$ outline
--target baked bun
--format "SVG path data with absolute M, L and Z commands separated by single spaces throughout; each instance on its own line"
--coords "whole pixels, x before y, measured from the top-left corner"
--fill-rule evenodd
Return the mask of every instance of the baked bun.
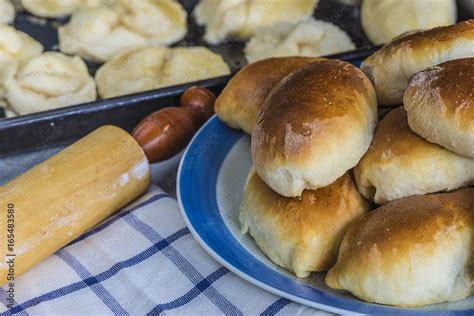
M 12 23 L 15 17 L 15 10 L 12 4 L 9 0 L 0 0 L 0 24 L 7 24 Z
M 76 56 L 72 57 L 56 52 L 46 52 L 40 55 L 13 65 L 6 70 L 6 78 L 4 82 L 8 102 L 12 107 L 15 112 L 22 115 L 83 103 L 94 101 L 96 98 L 96 88 L 94 80 L 89 74 L 87 67 L 84 61 Z
M 147 45 L 166 45 L 174 43 L 182 39 L 187 32 L 186 12 L 176 0 L 151 0 L 129 1 L 122 0 L 109 7 L 100 7 L 84 8 L 74 13 L 68 23 L 58 28 L 59 46 L 61 51 L 68 54 L 76 54 L 88 60 L 96 62 L 104 62 L 117 54 L 130 49 Z
M 414 74 L 425 69 L 450 60 L 461 58 L 474 56 L 474 20 L 468 20 L 455 25 L 435 28 L 430 30 L 405 34 L 386 45 L 363 62 L 361 68 L 369 77 L 372 81 L 376 90 L 379 103 L 382 105 L 401 105 L 403 100 L 403 95 L 408 84 L 409 78 Z
M 344 31 L 334 24 L 325 21 L 321 21 L 310 18 L 299 22 L 296 24 L 288 23 L 282 23 L 258 29 L 255 36 L 250 39 L 245 48 L 245 54 L 248 62 L 253 62 L 271 57 L 284 56 L 310 56 L 314 57 L 338 53 L 355 49 L 355 46 L 350 37 Z
M 372 200 L 379 204 L 384 204 L 390 201 L 413 195 L 418 195 L 456 189 L 474 182 L 474 159 L 464 157 L 451 152 L 440 146 L 430 143 L 413 132 L 408 126 L 407 115 L 402 106 L 390 112 L 378 125 L 373 141 L 369 149 L 354 170 L 354 176 L 360 192 L 368 199 Z
M 304 189 L 315 189 L 329 185 L 358 163 L 370 145 L 377 120 L 377 106 L 375 92 L 368 78 L 357 68 L 349 63 L 336 60 L 318 60 L 289 75 L 276 86 L 265 100 L 262 110 L 258 115 L 252 135 L 251 146 L 253 162 L 258 174 L 270 187 L 281 195 L 289 197 L 300 196 Z
M 303 278 L 308 276 L 313 271 L 324 271 L 328 269 L 335 263 L 341 240 L 348 224 L 357 217 L 369 210 L 369 205 L 361 196 L 357 190 L 351 177 L 347 173 L 330 186 L 313 191 L 304 191 L 300 199 L 282 197 L 270 189 L 258 176 L 252 167 L 248 176 L 244 191 L 244 195 L 239 218 L 242 225 L 242 233 L 250 232 L 256 243 L 267 256 L 276 264 L 294 272 L 297 277 Z
M 416 74 L 412 77 L 404 96 L 404 103 L 408 116 L 408 122 L 411 129 L 429 141 L 440 145 L 458 154 L 474 159 L 474 57 L 465 59 L 459 59 L 447 62 Z
M 263 103 L 265 99 L 274 87 L 285 77 L 291 73 L 316 60 L 315 58 L 297 57 L 283 57 L 279 58 L 271 58 L 263 60 L 247 65 L 234 75 L 217 99 L 215 103 L 215 109 L 217 116 L 228 125 L 233 128 L 241 129 L 247 133 L 251 134 L 257 115 L 260 111 Z
M 375 44 L 382 44 L 391 40 L 401 34 L 412 30 L 427 29 L 440 26 L 446 26 L 456 23 L 457 17 L 456 0 L 438 0 L 434 1 L 420 0 L 363 0 L 361 6 L 361 24 L 368 38 Z
M 286 0 L 282 1 L 254 0 L 201 0 L 196 7 L 193 13 L 198 24 L 206 27 L 204 38 L 208 43 L 217 44 L 223 41 L 228 37 L 237 37 L 241 39 L 246 39 L 254 35 L 258 27 L 274 25 L 279 22 L 288 22 L 295 23 L 300 20 L 311 15 L 318 2 L 317 0 Z
M 348 290 L 357 297 L 366 301 L 397 306 L 418 306 L 462 299 L 474 293 L 473 247 L 474 239 L 474 189 L 465 189 L 450 193 L 410 197 L 392 202 L 371 212 L 356 220 L 350 225 L 343 239 L 336 265 L 327 273 L 326 282 L 332 288 Z

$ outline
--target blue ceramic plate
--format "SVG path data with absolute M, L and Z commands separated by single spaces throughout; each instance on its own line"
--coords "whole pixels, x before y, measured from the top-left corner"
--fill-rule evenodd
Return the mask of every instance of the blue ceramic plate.
M 249 235 L 240 235 L 240 225 L 238 220 L 239 208 L 247 174 L 251 166 L 250 147 L 250 138 L 242 132 L 229 128 L 215 116 L 195 135 L 184 154 L 179 168 L 177 190 L 178 198 L 183 216 L 192 234 L 207 252 L 222 264 L 241 277 L 261 288 L 300 303 L 330 312 L 347 313 L 379 314 L 383 313 L 416 315 L 421 314 L 451 314 L 474 315 L 474 296 L 457 302 L 426 306 L 421 308 L 398 308 L 363 302 L 345 292 L 333 290 L 325 285 L 323 273 L 314 273 L 308 279 L 298 279 L 286 270 L 275 265 L 261 252 Z

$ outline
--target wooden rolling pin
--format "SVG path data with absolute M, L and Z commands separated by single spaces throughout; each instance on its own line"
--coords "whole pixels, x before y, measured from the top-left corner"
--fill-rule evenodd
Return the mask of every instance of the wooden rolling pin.
M 183 94 L 180 108 L 167 108 L 154 113 L 139 124 L 133 133 L 134 137 L 118 127 L 110 126 L 101 127 L 10 182 L 0 187 L 0 257 L 0 285 L 13 282 L 15 277 L 19 276 L 105 219 L 141 195 L 148 188 L 150 181 L 149 159 L 152 162 L 171 156 L 181 150 L 197 129 L 212 114 L 215 97 L 210 91 L 200 88 L 191 88 Z

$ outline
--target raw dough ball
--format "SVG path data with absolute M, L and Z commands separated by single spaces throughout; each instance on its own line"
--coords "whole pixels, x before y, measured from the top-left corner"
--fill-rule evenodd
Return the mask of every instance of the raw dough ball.
M 230 70 L 220 55 L 216 54 L 208 49 L 203 47 L 179 48 L 153 47 L 145 47 L 121 53 L 110 60 L 97 70 L 95 78 L 97 83 L 99 94 L 102 98 L 107 98 L 150 90 L 160 87 L 195 81 L 218 76 L 229 74 Z
M 143 91 L 151 90 L 158 86 L 161 80 L 161 73 L 165 59 L 168 53 L 168 48 L 164 47 L 147 47 L 121 53 L 115 56 L 98 69 L 95 76 L 99 94 L 102 98 L 108 98 L 117 96 L 130 94 Z
M 163 72 L 163 78 L 162 85 L 174 85 L 206 79 L 230 74 L 230 69 L 221 56 L 204 47 L 192 47 L 188 48 L 178 48 L 172 49 L 171 53 L 168 57 Z
M 59 45 L 62 52 L 70 54 L 77 54 L 86 59 L 97 62 L 104 62 L 113 55 L 121 51 L 134 46 L 144 45 L 146 41 L 143 37 L 134 33 L 122 25 L 120 19 L 120 10 L 117 8 L 104 8 L 90 8 L 79 10 L 73 15 L 68 23 L 58 29 Z
M 204 38 L 209 43 L 216 44 L 224 40 L 229 36 L 234 36 L 245 39 L 254 35 L 258 27 L 269 26 L 279 22 L 290 22 L 294 23 L 311 15 L 319 0 L 276 0 L 272 1 L 264 0 L 201 0 L 194 10 L 194 15 L 198 24 L 206 27 L 206 32 Z
M 9 0 L 0 0 L 0 24 L 7 24 L 12 23 L 15 17 L 15 10 L 12 4 Z
M 120 52 L 139 46 L 150 45 L 170 44 L 179 41 L 185 36 L 187 28 L 186 22 L 187 14 L 178 2 L 169 0 L 152 0 L 130 1 L 123 0 L 116 5 L 111 7 L 86 8 L 78 11 L 72 15 L 70 22 L 58 29 L 60 49 L 63 53 L 77 54 L 86 59 L 97 62 L 103 62 Z
M 122 0 L 122 5 L 125 10 L 121 16 L 121 20 L 124 26 L 133 32 L 142 35 L 151 45 L 167 45 L 172 44 L 184 38 L 187 31 L 187 13 L 177 0 L 144 0 L 136 1 Z
M 5 115 L 6 118 L 14 117 L 18 115 L 11 107 L 6 100 L 0 99 L 0 108 L 3 108 Z
M 41 54 L 43 50 L 43 46 L 38 42 L 25 33 L 21 32 L 10 26 L 6 25 L 0 25 L 0 100 L 5 96 L 5 91 L 3 85 L 4 75 L 4 71 L 7 66 L 17 61 L 25 60 Z
M 7 68 L 5 72 L 6 74 L 5 85 L 8 101 L 16 112 L 21 115 L 63 107 L 93 101 L 96 99 L 96 89 L 94 79 L 89 75 L 87 67 L 83 60 L 76 56 L 71 57 L 55 52 L 47 52 L 33 58 L 13 65 Z
M 247 44 L 245 51 L 246 57 L 249 63 L 259 60 L 271 57 L 296 56 L 305 56 L 314 57 L 348 51 L 356 48 L 350 37 L 345 32 L 335 25 L 331 23 L 317 20 L 311 18 L 300 22 L 294 25 L 290 23 L 281 23 L 271 27 L 267 27 L 259 29 L 256 34 Z
M 71 14 L 77 10 L 83 7 L 90 6 L 98 6 L 102 3 L 106 4 L 107 1 L 111 2 L 114 0 L 22 0 L 22 4 L 26 11 L 37 16 L 44 17 L 52 18 L 66 16 Z
M 361 10 L 361 23 L 366 34 L 371 41 L 376 44 L 380 44 L 388 42 L 397 36 L 407 31 L 433 28 L 433 27 L 450 25 L 455 23 L 457 18 L 456 0 L 363 0 Z

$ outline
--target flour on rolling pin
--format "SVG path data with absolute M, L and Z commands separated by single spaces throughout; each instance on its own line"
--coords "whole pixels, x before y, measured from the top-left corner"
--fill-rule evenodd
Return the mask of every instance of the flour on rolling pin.
M 32 169 L 3 186 L 0 193 L 1 216 L 0 227 L 1 232 L 7 231 L 5 206 L 12 203 L 15 207 L 15 277 L 20 275 L 90 229 L 139 196 L 149 187 L 150 173 L 147 159 L 139 144 L 126 132 L 114 126 L 103 126 Z M 0 282 L 3 286 L 7 280 L 8 266 L 3 258 L 7 258 L 6 233 L 1 233 L 0 241 L 0 255 L 3 259 L 0 263 Z
M 131 173 L 133 178 L 138 179 L 138 180 L 146 176 L 148 172 L 149 166 L 148 162 L 149 161 L 145 160 L 141 162 L 134 166 Z M 129 174 L 128 172 L 123 174 L 119 177 L 118 184 L 119 186 L 123 186 L 129 183 L 130 179 L 131 179 Z M 117 186 L 117 183 L 113 183 L 112 187 L 114 190 Z

